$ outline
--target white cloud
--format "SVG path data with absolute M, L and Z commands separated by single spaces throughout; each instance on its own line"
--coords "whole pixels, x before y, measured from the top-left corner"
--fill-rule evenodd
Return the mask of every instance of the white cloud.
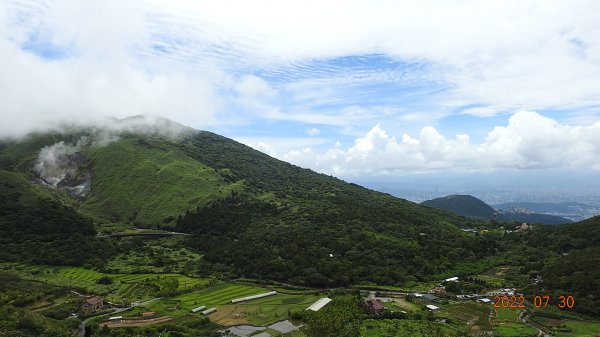
M 307 135 L 314 137 L 319 135 L 321 131 L 317 128 L 313 127 L 306 131 Z
M 137 45 L 149 43 L 147 30 L 141 10 L 130 3 L 118 1 L 80 3 L 76 1 L 60 1 L 36 8 L 38 16 L 30 17 L 29 9 L 13 4 L 0 9 L 4 15 L 0 18 L 0 74 L 0 100 L 2 104 L 0 130 L 0 137 L 15 137 L 31 131 L 63 123 L 87 123 L 101 120 L 106 116 L 122 117 L 143 114 L 163 115 L 191 126 L 211 124 L 222 101 L 216 90 L 220 78 L 218 71 L 209 74 L 194 72 L 180 65 L 171 63 L 167 72 L 160 62 L 141 63 L 133 53 Z M 64 52 L 68 56 L 55 59 L 46 59 L 23 49 L 22 45 L 45 37 L 44 43 L 53 43 L 52 48 Z M 13 25 L 20 20 L 20 25 Z
M 507 125 L 494 127 L 481 144 L 473 144 L 467 134 L 460 134 L 448 139 L 432 127 L 424 127 L 416 139 L 406 134 L 399 140 L 389 135 L 380 125 L 376 125 L 362 137 L 356 139 L 351 147 L 343 150 L 340 144 L 323 152 L 316 152 L 309 148 L 284 154 L 280 158 L 305 167 L 309 167 L 322 172 L 340 175 L 386 174 L 442 170 L 467 170 L 482 171 L 509 168 L 527 169 L 548 168 L 567 168 L 600 169 L 600 122 L 586 126 L 574 126 L 564 125 L 535 112 L 523 111 L 511 116 Z
M 271 86 L 258 74 L 295 69 L 305 77 L 290 80 L 282 89 L 290 92 L 292 102 L 331 105 L 343 104 L 349 96 L 339 95 L 330 87 L 389 82 L 411 84 L 429 81 L 443 84 L 449 90 L 425 94 L 439 107 L 433 115 L 405 111 L 397 118 L 404 121 L 430 122 L 456 107 L 477 106 L 463 111 L 474 116 L 492 116 L 503 111 L 577 108 L 600 105 L 600 27 L 597 23 L 600 1 L 475 1 L 444 3 L 435 1 L 383 1 L 374 6 L 371 2 L 319 1 L 286 2 L 262 0 L 253 2 L 142 1 L 15 1 L 0 2 L 0 99 L 2 103 L 0 136 L 12 136 L 43 127 L 55 120 L 87 120 L 107 115 L 120 117 L 146 113 L 161 115 L 197 128 L 222 122 L 225 117 L 238 123 L 256 117 L 346 127 L 381 122 L 399 115 L 398 111 L 371 109 L 352 111 L 354 103 L 347 109 L 331 109 L 326 113 L 277 105 L 278 89 Z M 366 54 L 382 54 L 391 59 L 427 66 L 363 70 L 344 76 L 343 71 L 324 72 L 310 65 L 311 61 Z M 33 40 L 47 44 L 65 54 L 61 59 L 49 60 L 22 49 Z M 402 150 L 415 156 L 414 160 L 426 160 L 436 153 L 414 151 L 396 140 Z M 455 142 L 438 136 L 430 130 L 419 136 L 425 142 Z M 323 66 L 345 69 L 325 62 Z M 223 111 L 233 106 L 240 111 Z
M 245 4 L 227 1 L 210 4 L 183 1 L 169 2 L 168 6 L 190 13 L 189 23 L 208 31 L 217 31 L 224 42 L 233 52 L 258 65 L 294 62 L 320 58 L 381 53 L 405 60 L 421 60 L 432 64 L 431 72 L 438 80 L 447 82 L 453 88 L 445 96 L 445 104 L 449 106 L 475 104 L 494 106 L 499 105 L 529 109 L 564 106 L 580 107 L 599 104 L 598 93 L 600 86 L 600 27 L 594 14 L 600 10 L 600 3 L 592 1 L 567 1 L 547 2 L 514 0 L 498 2 L 473 1 L 444 3 L 436 2 L 383 1 L 375 5 L 367 2 L 323 1 L 284 2 L 262 1 Z M 485 114 L 495 113 L 494 109 L 488 109 Z
M 268 137 L 265 136 L 261 137 L 235 137 L 235 140 L 262 152 L 270 155 L 274 157 L 280 157 L 279 154 L 289 153 L 295 151 L 299 148 L 308 148 L 316 146 L 320 146 L 326 144 L 331 143 L 331 141 L 325 138 L 315 137 Z
M 266 82 L 261 78 L 256 76 L 250 75 L 246 75 L 241 78 L 238 81 L 235 85 L 235 88 L 242 97 L 249 98 L 271 98 L 276 95 L 276 91 Z

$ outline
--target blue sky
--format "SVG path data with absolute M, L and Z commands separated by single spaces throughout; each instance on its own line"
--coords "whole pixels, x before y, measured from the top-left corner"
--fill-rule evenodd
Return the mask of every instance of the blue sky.
M 600 54 L 600 29 L 596 17 L 600 4 L 592 1 L 539 2 L 535 1 L 470 2 L 348 2 L 204 1 L 30 1 L 4 1 L 0 6 L 0 90 L 2 124 L 0 137 L 14 137 L 62 123 L 88 123 L 107 116 L 160 115 L 199 129 L 209 130 L 235 139 L 278 158 L 325 173 L 357 179 L 438 172 L 486 173 L 492 171 L 596 170 L 600 169 Z

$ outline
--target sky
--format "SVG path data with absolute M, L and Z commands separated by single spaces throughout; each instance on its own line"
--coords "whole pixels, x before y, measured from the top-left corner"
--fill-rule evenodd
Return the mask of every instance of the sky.
M 600 167 L 600 26 L 598 1 L 160 1 L 89 0 L 85 1 L 5 0 L 0 3 L 0 138 L 14 138 L 64 122 L 85 123 L 111 116 L 120 118 L 140 114 L 163 116 L 192 127 L 222 134 L 280 159 L 321 172 L 356 181 L 392 181 L 399 176 L 452 174 L 485 176 L 489 174 L 534 177 L 576 176 L 581 171 L 594 180 Z

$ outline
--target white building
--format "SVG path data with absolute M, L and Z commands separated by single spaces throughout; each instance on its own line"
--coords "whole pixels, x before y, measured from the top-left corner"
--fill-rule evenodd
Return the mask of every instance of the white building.
M 429 311 L 434 312 L 438 311 L 440 308 L 434 305 L 426 305 L 426 307 Z

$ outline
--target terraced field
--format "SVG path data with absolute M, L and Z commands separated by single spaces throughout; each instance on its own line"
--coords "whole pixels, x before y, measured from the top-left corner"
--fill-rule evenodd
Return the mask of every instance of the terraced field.
M 199 278 L 192 278 L 178 274 L 115 274 L 101 273 L 93 270 L 77 267 L 61 267 L 31 266 L 21 265 L 12 267 L 11 271 L 25 278 L 30 278 L 51 284 L 60 285 L 84 290 L 89 293 L 100 294 L 105 296 L 111 301 L 124 301 L 129 302 L 143 300 L 155 297 L 160 290 L 160 284 L 167 279 L 176 278 L 178 285 L 176 290 L 184 290 L 207 284 L 210 280 Z M 113 284 L 109 285 L 96 284 L 96 281 L 103 276 L 109 277 L 113 280 Z M 9 266 L 3 266 L 5 269 Z
M 443 307 L 439 314 L 441 316 L 450 318 L 457 321 L 462 322 L 470 326 L 475 326 L 479 327 L 478 329 L 485 331 L 491 331 L 492 327 L 489 323 L 489 315 L 491 307 L 490 305 L 481 304 L 469 302 L 453 305 L 448 305 Z
M 269 291 L 268 289 L 242 284 L 225 284 L 207 288 L 172 298 L 175 300 L 179 300 L 182 304 L 182 308 L 190 310 L 201 305 L 205 305 L 208 307 L 212 307 L 218 305 L 229 304 L 231 299 L 233 299 L 253 295 L 255 295 Z
M 56 276 L 62 278 L 67 278 L 72 280 L 95 283 L 97 279 L 103 276 L 107 276 L 113 279 L 126 283 L 134 283 L 151 282 L 166 278 L 176 278 L 179 284 L 178 290 L 179 289 L 191 288 L 202 284 L 206 284 L 207 280 L 206 279 L 192 278 L 178 274 L 111 274 L 101 273 L 88 269 L 73 267 L 64 267 L 59 270 Z

